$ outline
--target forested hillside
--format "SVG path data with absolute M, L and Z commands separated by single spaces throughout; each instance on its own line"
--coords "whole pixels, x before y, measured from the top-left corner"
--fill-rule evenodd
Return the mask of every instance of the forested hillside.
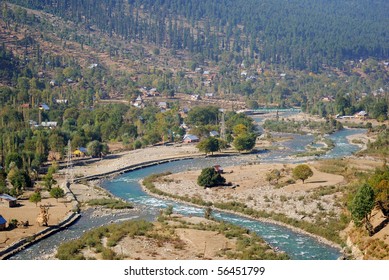
M 41 9 L 92 28 L 97 28 L 111 35 L 118 35 L 127 40 L 151 43 L 161 47 L 187 50 L 202 55 L 206 58 L 218 61 L 224 52 L 232 52 L 242 58 L 286 65 L 292 69 L 308 69 L 316 72 L 324 65 L 339 65 L 346 59 L 357 59 L 371 57 L 381 59 L 389 57 L 389 2 L 385 0 L 374 0 L 370 1 L 358 0 L 337 1 L 333 0 L 222 0 L 127 0 L 87 0 L 83 1 L 71 0 L 58 1 L 54 0 L 14 0 L 10 2 L 36 9 Z

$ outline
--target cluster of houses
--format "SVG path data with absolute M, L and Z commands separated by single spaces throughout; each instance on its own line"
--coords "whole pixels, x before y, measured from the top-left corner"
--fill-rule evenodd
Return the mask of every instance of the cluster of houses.
M 146 97 L 151 97 L 160 96 L 160 95 L 159 91 L 155 88 L 147 89 L 146 87 L 142 87 L 137 90 L 142 94 L 140 95 L 142 95 Z
M 191 134 L 185 134 L 183 138 L 183 142 L 188 144 L 189 143 L 195 143 L 200 141 L 199 137 L 195 135 Z M 208 136 L 215 137 L 219 136 L 219 133 L 216 131 L 212 131 L 208 134 L 210 135 Z
M 144 108 L 146 106 L 144 100 L 141 95 L 137 95 L 139 96 L 130 104 L 133 106 L 139 108 Z M 158 102 L 157 105 L 161 110 L 161 112 L 165 112 L 169 107 L 168 103 L 164 101 L 160 101 L 162 102 Z
M 40 127 L 49 128 L 53 128 L 57 127 L 58 123 L 59 122 L 49 121 L 41 121 L 39 120 L 39 122 L 33 120 L 29 120 L 29 124 L 31 128 L 36 128 Z M 50 108 L 47 104 L 43 103 L 42 103 L 38 105 L 39 110 L 44 111 L 48 111 L 51 109 Z M 28 103 L 26 103 L 19 106 L 23 109 L 27 109 L 31 108 L 31 105 Z M 67 104 L 67 100 L 61 99 L 60 100 L 56 100 L 57 103 L 63 103 Z M 41 118 L 40 114 L 39 116 L 39 119 Z

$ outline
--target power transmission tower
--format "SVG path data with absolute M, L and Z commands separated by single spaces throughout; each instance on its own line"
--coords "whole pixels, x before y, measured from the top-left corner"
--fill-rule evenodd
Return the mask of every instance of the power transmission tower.
M 71 144 L 70 140 L 68 141 L 67 156 L 67 165 L 65 177 L 66 185 L 68 186 L 74 182 L 73 165 L 72 161 Z
M 225 131 L 226 133 L 225 120 L 225 116 L 224 109 L 220 109 L 218 110 L 222 112 L 221 122 L 220 131 L 220 136 L 222 140 L 226 141 L 226 135 Z

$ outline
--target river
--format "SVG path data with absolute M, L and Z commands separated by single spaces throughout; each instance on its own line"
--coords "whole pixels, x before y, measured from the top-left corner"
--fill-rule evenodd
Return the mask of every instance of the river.
M 132 219 L 145 219 L 150 221 L 154 220 L 162 208 L 173 205 L 174 212 L 189 215 L 204 216 L 204 209 L 172 201 L 155 198 L 145 193 L 139 184 L 139 180 L 151 174 L 157 174 L 165 171 L 180 172 L 192 169 L 198 169 L 216 164 L 227 166 L 259 161 L 264 162 L 296 162 L 296 160 L 288 156 L 297 151 L 303 151 L 306 145 L 313 141 L 313 136 L 307 135 L 287 135 L 292 138 L 276 145 L 282 145 L 283 149 L 271 151 L 265 151 L 245 156 L 240 156 L 209 158 L 201 158 L 172 162 L 153 166 L 133 171 L 119 176 L 114 179 L 103 181 L 102 186 L 115 195 L 134 203 L 137 210 L 123 211 L 114 215 L 96 215 L 92 208 L 82 213 L 81 218 L 72 226 L 33 245 L 10 258 L 23 260 L 34 259 L 43 259 L 54 252 L 56 247 L 66 241 L 80 237 L 87 230 L 110 223 Z M 272 246 L 284 251 L 293 259 L 301 259 L 329 260 L 338 258 L 342 255 L 339 250 L 320 242 L 312 237 L 292 231 L 288 228 L 270 223 L 261 222 L 236 215 L 214 211 L 213 216 L 218 219 L 227 221 L 244 227 L 256 232 Z M 322 157 L 325 158 L 335 158 L 347 156 L 358 150 L 357 146 L 348 143 L 346 136 L 365 132 L 361 129 L 351 130 L 347 129 L 335 133 L 329 136 L 335 142 L 335 148 Z

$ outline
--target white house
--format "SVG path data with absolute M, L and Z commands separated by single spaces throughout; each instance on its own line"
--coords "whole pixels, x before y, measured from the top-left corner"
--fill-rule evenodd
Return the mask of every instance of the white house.
M 191 134 L 186 134 L 183 138 L 183 142 L 186 143 L 188 143 L 199 142 L 199 138 L 195 135 Z

